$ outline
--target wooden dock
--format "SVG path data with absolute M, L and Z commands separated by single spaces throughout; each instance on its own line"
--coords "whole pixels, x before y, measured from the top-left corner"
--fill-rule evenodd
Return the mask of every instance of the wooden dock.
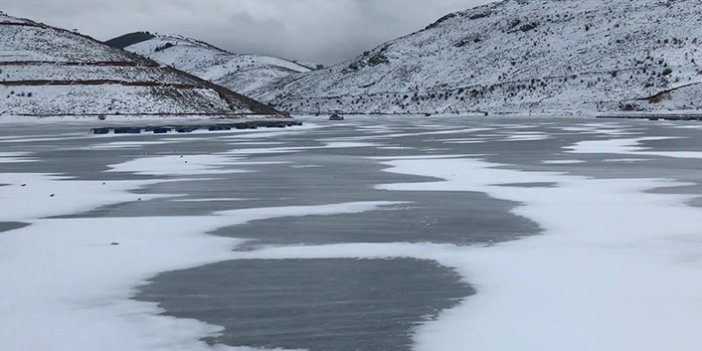
M 197 131 L 223 131 L 268 128 L 283 128 L 303 125 L 302 121 L 288 120 L 254 120 L 250 121 L 245 121 L 226 123 L 210 123 L 188 124 L 149 125 L 147 126 L 113 126 L 92 128 L 91 133 L 96 135 L 117 134 L 134 134 L 151 133 L 156 134 L 179 133 L 191 133 Z
M 597 116 L 597 118 L 606 119 L 647 119 L 653 121 L 663 120 L 672 121 L 702 121 L 702 114 L 675 114 L 635 113 L 629 114 L 623 114 L 601 115 Z

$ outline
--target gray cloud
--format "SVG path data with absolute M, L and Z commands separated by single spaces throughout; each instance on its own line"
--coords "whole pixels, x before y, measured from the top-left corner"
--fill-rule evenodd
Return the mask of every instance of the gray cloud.
M 125 0 L 115 1 L 93 0 L 4 0 L 1 9 L 11 15 L 28 18 L 49 24 L 71 29 L 77 29 L 86 34 L 105 40 L 125 33 L 141 30 L 163 33 L 176 33 L 207 41 L 213 44 L 238 53 L 258 53 L 325 63 L 333 63 L 346 59 L 386 41 L 422 28 L 445 14 L 490 2 L 490 0 L 148 0 Z

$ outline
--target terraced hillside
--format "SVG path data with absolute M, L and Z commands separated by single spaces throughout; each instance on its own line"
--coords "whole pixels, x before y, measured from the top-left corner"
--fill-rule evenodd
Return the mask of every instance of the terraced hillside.
M 15 18 L 0 12 L 0 115 L 54 116 L 111 115 L 263 115 L 280 114 L 275 109 L 217 85 L 135 54 L 108 46 L 87 36 L 24 19 Z

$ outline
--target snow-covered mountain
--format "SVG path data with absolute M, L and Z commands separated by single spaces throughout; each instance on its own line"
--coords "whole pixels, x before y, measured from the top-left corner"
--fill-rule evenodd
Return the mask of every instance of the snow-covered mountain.
M 590 0 L 507 0 L 448 15 L 420 31 L 384 44 L 342 64 L 321 70 L 290 76 L 273 85 L 253 92 L 253 96 L 293 112 L 327 112 L 335 110 L 362 113 L 444 113 L 473 111 L 555 113 L 564 111 L 699 110 L 702 106 L 702 3 L 698 0 L 644 0 L 622 1 Z
M 274 57 L 258 55 L 242 55 L 229 52 L 204 42 L 176 35 L 154 35 L 142 32 L 137 32 L 113 39 L 106 43 L 118 46 L 128 44 L 124 48 L 130 51 L 150 58 L 162 64 L 174 67 L 226 87 L 234 91 L 244 94 L 257 90 L 294 73 L 309 72 L 313 67 Z
M 268 106 L 191 75 L 123 50 L 113 48 L 87 36 L 24 19 L 16 18 L 0 13 L 0 115 L 89 115 L 110 114 L 133 115 L 156 114 L 160 115 L 259 114 L 279 114 L 276 110 Z

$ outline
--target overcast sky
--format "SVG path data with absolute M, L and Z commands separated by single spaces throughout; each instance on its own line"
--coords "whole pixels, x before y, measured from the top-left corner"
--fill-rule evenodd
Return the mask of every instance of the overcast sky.
M 341 61 L 386 41 L 422 28 L 447 13 L 490 2 L 490 0 L 1 0 L 0 9 L 10 15 L 27 18 L 52 25 L 70 29 L 76 29 L 103 41 L 129 32 L 144 30 L 166 34 L 176 33 L 207 41 L 213 44 L 238 53 L 257 53 L 330 64 Z

